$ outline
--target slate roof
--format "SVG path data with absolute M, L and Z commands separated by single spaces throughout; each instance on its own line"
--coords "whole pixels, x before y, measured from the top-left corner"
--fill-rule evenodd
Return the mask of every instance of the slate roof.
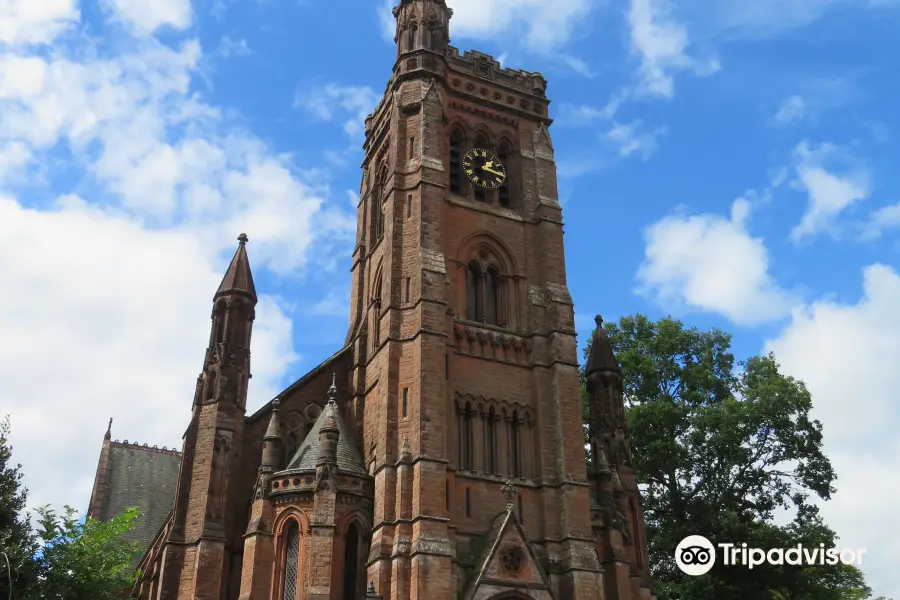
M 111 442 L 109 452 L 106 475 L 107 496 L 99 512 L 98 521 L 108 521 L 130 507 L 138 507 L 142 514 L 137 521 L 134 529 L 125 536 L 128 541 L 138 541 L 144 549 L 149 547 L 174 506 L 177 480 L 181 457 L 177 452 L 144 447 L 134 444 Z
M 288 463 L 287 467 L 284 472 L 315 471 L 320 448 L 319 441 L 319 433 L 333 407 L 329 404 L 320 414 L 311 430 Z M 341 472 L 359 475 L 368 475 L 364 462 L 354 444 L 353 439 L 338 410 L 334 410 L 333 414 L 340 432 L 338 441 L 337 452 L 338 467 Z

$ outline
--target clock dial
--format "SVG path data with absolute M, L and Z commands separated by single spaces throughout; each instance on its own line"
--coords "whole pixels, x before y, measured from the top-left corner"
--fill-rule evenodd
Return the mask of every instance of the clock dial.
M 476 148 L 469 151 L 464 157 L 462 163 L 465 174 L 474 184 L 484 188 L 493 189 L 503 184 L 506 179 L 506 168 L 491 150 Z

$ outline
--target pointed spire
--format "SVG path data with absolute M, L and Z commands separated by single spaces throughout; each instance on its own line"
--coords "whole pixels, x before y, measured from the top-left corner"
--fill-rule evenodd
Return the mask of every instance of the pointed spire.
M 602 325 L 604 320 L 598 314 L 595 318 L 596 328 L 593 334 L 590 353 L 586 368 L 587 375 L 597 372 L 612 372 L 621 373 L 620 368 L 615 356 L 609 339 Z
M 107 430 L 106 431 L 104 437 L 105 440 L 110 440 L 111 438 L 111 429 L 113 421 L 113 418 L 110 418 Z
M 280 400 L 276 397 L 272 404 L 272 413 L 268 427 L 265 434 L 264 439 L 281 439 L 280 430 L 279 412 Z
M 246 244 L 250 241 L 245 233 L 241 233 L 238 237 L 239 245 L 228 268 L 215 296 L 217 298 L 224 295 L 239 294 L 247 296 L 256 304 L 257 297 L 246 249 Z
M 262 470 L 276 470 L 281 467 L 282 455 L 282 440 L 280 430 L 279 409 L 280 401 L 277 397 L 273 402 L 272 407 L 272 414 L 265 434 L 263 440 L 263 453 L 261 463 Z

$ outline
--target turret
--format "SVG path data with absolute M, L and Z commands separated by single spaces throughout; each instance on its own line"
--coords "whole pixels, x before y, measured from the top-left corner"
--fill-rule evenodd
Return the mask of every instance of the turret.
M 333 381 L 331 386 L 328 391 L 329 400 L 325 408 L 322 425 L 319 431 L 319 453 L 316 465 L 318 467 L 326 465 L 330 465 L 337 466 L 337 449 L 340 436 L 340 428 L 337 421 L 337 407 L 336 403 L 337 391 L 334 376 Z
M 400 4 L 393 9 L 393 13 L 396 20 L 396 31 L 395 40 L 397 44 L 398 56 L 414 53 L 423 50 L 428 50 L 443 54 L 446 50 L 449 43 L 449 24 L 453 11 L 446 4 L 445 0 L 401 0 Z
M 280 401 L 276 398 L 272 405 L 272 413 L 269 424 L 263 439 L 263 451 L 261 463 L 262 470 L 273 472 L 281 469 L 282 447 L 282 440 L 280 432 L 279 409 Z

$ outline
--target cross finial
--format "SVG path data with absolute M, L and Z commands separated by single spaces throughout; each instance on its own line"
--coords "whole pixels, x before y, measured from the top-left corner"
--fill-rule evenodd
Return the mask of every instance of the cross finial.
M 241 245 L 243 245 L 250 241 L 248 237 L 245 233 L 241 233 L 237 238 Z
M 501 491 L 505 497 L 507 502 L 506 507 L 508 512 L 514 510 L 516 497 L 518 496 L 519 492 L 518 488 L 514 484 L 511 479 L 507 479 L 504 485 L 501 489 Z
M 367 593 L 372 594 L 376 592 L 374 584 L 374 583 L 375 582 L 370 580 L 368 588 Z
M 333 380 L 331 385 L 328 391 L 329 403 L 335 403 L 337 396 L 336 379 L 336 375 L 337 374 L 333 373 Z
M 106 431 L 105 435 L 105 439 L 111 439 L 111 427 L 113 422 L 113 418 L 110 418 L 107 431 Z

